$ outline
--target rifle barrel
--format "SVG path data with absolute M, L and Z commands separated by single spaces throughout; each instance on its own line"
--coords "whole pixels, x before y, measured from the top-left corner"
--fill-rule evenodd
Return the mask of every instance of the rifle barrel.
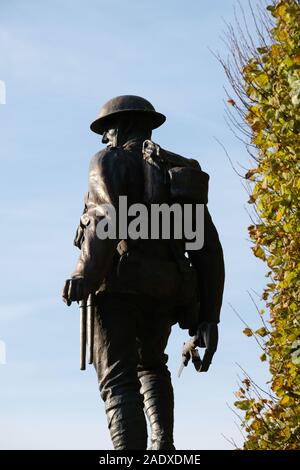
M 91 293 L 90 295 L 87 304 L 87 332 L 88 354 L 88 363 L 91 364 L 93 363 L 94 337 L 94 324 L 95 310 L 94 297 Z
M 80 370 L 85 370 L 86 368 L 86 353 L 87 325 L 87 308 L 86 301 L 82 299 L 79 303 L 80 309 Z

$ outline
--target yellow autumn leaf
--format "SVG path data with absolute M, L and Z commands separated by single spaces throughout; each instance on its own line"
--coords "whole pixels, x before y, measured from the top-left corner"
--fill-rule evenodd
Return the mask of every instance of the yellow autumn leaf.
M 276 391 L 282 387 L 283 381 L 283 377 L 281 376 L 276 377 L 273 381 L 272 388 L 273 391 Z
M 268 447 L 268 442 L 262 439 L 260 442 L 260 445 L 262 449 L 267 449 Z
M 259 75 L 254 78 L 255 83 L 256 83 L 261 87 L 262 87 L 266 86 L 269 80 L 268 75 L 265 73 L 260 73 Z
M 275 57 L 279 56 L 281 52 L 281 48 L 279 44 L 272 44 L 271 48 L 272 54 Z
M 251 337 L 253 334 L 252 330 L 249 328 L 245 328 L 243 331 L 243 332 L 247 337 Z
M 285 427 L 281 432 L 281 433 L 284 437 L 285 439 L 289 439 L 289 438 L 291 435 L 290 429 L 287 427 Z
M 277 221 L 275 222 L 279 222 L 284 214 L 285 213 L 285 209 L 283 206 L 278 212 L 275 220 Z
M 250 107 L 249 111 L 257 116 L 261 115 L 260 114 L 260 108 L 257 106 L 251 106 L 251 109 Z
M 252 429 L 256 430 L 254 431 L 258 431 L 260 430 L 262 426 L 261 425 L 261 421 L 257 420 L 256 422 L 255 420 L 252 424 Z
M 274 12 L 275 16 L 283 17 L 285 14 L 287 9 L 287 5 L 283 4 L 281 4 L 276 7 Z
M 255 255 L 257 257 L 263 260 L 265 260 L 265 254 L 263 249 L 259 246 L 257 247 L 252 247 L 253 252 Z
M 286 405 L 288 402 L 289 404 L 290 398 L 288 395 L 286 395 L 281 399 L 280 404 L 282 405 Z
M 277 37 L 279 41 L 284 41 L 288 38 L 288 34 L 286 30 L 281 30 L 277 33 Z

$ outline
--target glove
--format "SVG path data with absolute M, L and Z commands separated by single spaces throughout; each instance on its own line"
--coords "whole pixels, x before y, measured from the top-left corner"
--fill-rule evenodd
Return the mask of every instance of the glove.
M 198 326 L 198 328 L 195 335 L 196 339 L 195 343 L 201 348 L 205 348 L 204 356 L 203 357 L 200 372 L 204 372 L 208 371 L 210 365 L 218 344 L 218 327 L 217 323 L 203 322 Z
M 69 307 L 73 301 L 78 301 L 87 299 L 90 293 L 90 289 L 88 288 L 84 278 L 82 277 L 67 279 L 63 288 L 62 293 L 62 299 Z

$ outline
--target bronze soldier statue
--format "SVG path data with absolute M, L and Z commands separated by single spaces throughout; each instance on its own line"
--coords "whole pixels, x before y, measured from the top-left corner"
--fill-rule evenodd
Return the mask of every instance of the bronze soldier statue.
M 167 151 L 151 141 L 152 130 L 163 124 L 166 117 L 156 111 L 149 101 L 137 96 L 126 95 L 111 99 L 101 109 L 99 117 L 91 124 L 91 130 L 102 135 L 102 142 L 108 146 L 92 157 L 89 173 L 89 187 L 74 244 L 81 249 L 75 272 L 65 283 L 62 299 L 69 305 L 73 302 L 87 299 L 90 294 L 94 294 L 96 309 L 94 324 L 94 339 L 93 362 L 97 373 L 101 397 L 104 401 L 110 433 L 114 448 L 118 450 L 147 448 L 146 413 L 151 429 L 151 449 L 175 449 L 173 441 L 173 417 L 174 401 L 170 374 L 167 365 L 168 356 L 164 353 L 172 326 L 177 323 L 193 337 L 193 345 L 206 348 L 199 371 L 207 371 L 217 347 L 219 318 L 222 301 L 224 278 L 224 264 L 221 244 L 207 207 L 208 175 L 202 171 L 198 162 Z M 153 204 L 204 204 L 204 246 L 200 249 L 187 251 L 184 235 L 180 240 L 172 233 L 167 240 L 163 237 L 134 239 L 130 237 L 98 238 L 97 225 L 104 217 L 99 207 L 109 203 L 119 212 L 119 196 L 127 196 L 128 206 L 141 202 L 149 207 Z

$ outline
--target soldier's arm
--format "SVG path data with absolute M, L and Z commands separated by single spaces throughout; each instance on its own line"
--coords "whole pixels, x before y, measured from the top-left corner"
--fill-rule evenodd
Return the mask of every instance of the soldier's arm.
M 220 319 L 220 312 L 222 303 L 225 275 L 223 252 L 217 231 L 206 205 L 204 211 L 204 244 L 201 250 L 189 250 L 189 256 L 193 265 L 197 271 L 198 283 L 200 295 L 200 322 L 209 322 L 218 323 Z
M 203 357 L 200 372 L 206 372 L 209 368 L 218 344 L 218 325 L 220 318 L 220 313 L 222 302 L 225 276 L 223 252 L 217 231 L 214 225 L 206 205 L 205 204 L 204 221 L 204 244 L 202 249 L 197 251 L 190 251 L 189 256 L 197 272 L 199 292 L 200 294 L 200 306 L 198 326 L 195 326 L 189 330 L 190 335 L 195 335 L 197 343 L 201 347 L 205 347 L 205 352 Z
M 68 304 L 76 300 L 80 300 L 87 297 L 89 293 L 95 292 L 100 286 L 104 279 L 111 264 L 114 253 L 119 240 L 116 238 L 99 239 L 97 235 L 97 225 L 103 218 L 103 211 L 100 207 L 104 204 L 111 204 L 115 209 L 118 215 L 118 199 L 119 195 L 126 194 L 127 189 L 126 187 L 127 181 L 125 160 L 120 157 L 116 149 L 107 149 L 94 156 L 91 161 L 89 173 L 89 190 L 86 202 L 85 222 L 84 235 L 82 239 L 80 255 L 75 270 L 70 279 L 66 281 L 63 291 L 63 300 Z
M 198 180 L 199 202 L 204 203 L 204 244 L 201 250 L 189 250 L 189 257 L 197 272 L 198 281 L 200 296 L 200 322 L 218 323 L 220 318 L 220 313 L 222 302 L 225 275 L 224 266 L 223 251 L 216 228 L 213 222 L 207 207 L 208 187 L 208 175 L 203 172 L 198 161 L 194 159 L 188 159 L 168 151 L 162 150 L 163 153 L 173 165 L 185 166 L 199 170 L 202 172 L 202 178 Z

